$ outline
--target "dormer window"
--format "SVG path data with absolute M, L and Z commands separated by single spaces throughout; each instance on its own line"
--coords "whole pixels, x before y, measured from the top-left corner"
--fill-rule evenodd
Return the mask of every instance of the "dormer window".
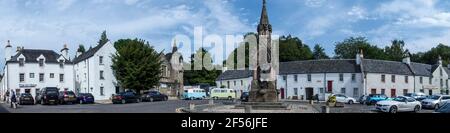
M 44 59 L 39 59 L 39 66 L 42 67 L 44 66 Z
M 19 66 L 22 66 L 20 67 L 24 66 L 24 60 L 25 62 L 24 58 L 19 58 Z
M 64 66 L 64 60 L 59 60 L 60 69 L 61 68 L 65 67 Z

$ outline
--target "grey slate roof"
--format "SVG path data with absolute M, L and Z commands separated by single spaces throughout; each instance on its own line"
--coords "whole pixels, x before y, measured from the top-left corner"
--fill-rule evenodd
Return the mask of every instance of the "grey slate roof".
M 412 70 L 415 75 L 420 76 L 430 76 L 432 73 L 432 65 L 417 63 L 411 63 Z
M 46 60 L 44 61 L 47 63 L 59 63 L 58 59 L 61 55 L 51 50 L 47 50 L 29 49 L 21 49 L 16 55 L 12 56 L 12 58 L 7 62 L 12 62 L 16 63 L 19 61 L 18 57 L 22 54 L 26 57 L 25 63 L 38 63 L 38 62 L 37 58 L 41 55 L 43 55 L 44 56 Z M 72 62 L 66 59 L 66 63 L 72 63 Z
M 91 49 L 90 49 L 84 53 L 80 55 L 73 60 L 74 63 L 76 64 L 89 58 L 95 55 L 95 54 L 99 49 L 100 51 L 101 46 L 102 48 L 106 43 L 104 44 L 100 44 Z
M 413 74 L 408 65 L 402 62 L 388 61 L 381 60 L 363 59 L 363 66 L 364 72 L 371 73 L 377 73 L 390 74 L 409 75 L 413 75 Z
M 236 79 L 252 77 L 253 75 L 253 71 L 251 70 L 228 70 L 230 71 L 226 71 L 219 76 L 216 80 L 216 81 L 221 80 L 225 80 Z
M 356 62 L 353 58 L 348 60 L 316 60 L 304 61 L 282 62 L 281 61 L 280 65 L 279 75 L 296 74 L 322 73 L 361 73 L 361 69 L 359 65 L 356 65 Z M 363 68 L 364 72 L 371 73 L 393 74 L 404 75 L 430 76 L 433 71 L 433 66 L 437 65 L 432 65 L 417 63 L 412 62 L 410 67 L 406 64 L 402 62 L 388 61 L 381 60 L 363 59 Z M 245 78 L 251 77 L 253 74 L 251 70 L 230 70 L 221 74 L 216 80 L 225 80 Z M 450 74 L 450 68 L 445 68 L 446 72 Z
M 359 65 L 356 65 L 356 61 L 354 60 L 312 60 L 308 61 L 301 61 L 285 62 L 281 62 L 280 65 L 280 74 L 284 75 L 287 74 L 296 74 L 317 73 L 360 73 L 361 71 Z

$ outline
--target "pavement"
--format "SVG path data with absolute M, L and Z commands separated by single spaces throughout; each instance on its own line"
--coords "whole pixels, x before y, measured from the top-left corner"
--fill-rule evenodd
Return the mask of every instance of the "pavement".
M 182 107 L 187 107 L 190 103 L 201 104 L 206 104 L 209 102 L 205 100 L 184 101 L 186 100 L 170 100 L 168 101 L 146 102 L 137 103 L 121 104 L 110 104 L 106 103 L 96 104 L 87 104 L 79 105 L 81 104 L 67 105 L 21 105 L 16 109 L 9 108 L 7 104 L 0 104 L 0 110 L 4 109 L 3 111 L 14 113 L 176 113 L 176 109 Z

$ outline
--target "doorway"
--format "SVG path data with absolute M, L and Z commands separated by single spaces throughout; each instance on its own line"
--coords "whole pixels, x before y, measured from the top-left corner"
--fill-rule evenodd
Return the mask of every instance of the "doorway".
M 282 88 L 280 90 L 281 99 L 285 99 L 285 90 L 286 89 Z
M 396 89 L 391 89 L 391 96 L 392 98 L 396 97 Z
M 430 88 L 429 93 L 430 96 L 434 94 L 433 93 L 431 89 Z
M 306 88 L 305 91 L 306 96 L 306 100 L 313 100 L 313 94 L 314 96 L 313 88 Z

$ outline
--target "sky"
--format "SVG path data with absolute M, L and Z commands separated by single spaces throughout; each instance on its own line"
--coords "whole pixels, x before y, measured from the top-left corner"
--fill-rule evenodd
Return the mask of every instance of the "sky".
M 28 49 L 50 49 L 58 52 L 64 44 L 68 44 L 71 55 L 75 55 L 75 51 L 79 44 L 83 44 L 88 47 L 96 45 L 102 31 L 106 30 L 111 41 L 126 38 L 139 38 L 147 40 L 159 51 L 169 52 L 171 50 L 172 40 L 178 34 L 186 35 L 193 40 L 194 27 L 202 27 L 204 36 L 209 35 L 217 35 L 225 38 L 225 35 L 240 35 L 250 32 L 255 32 L 259 19 L 263 0 L 0 0 L 0 45 L 5 47 L 7 40 L 11 40 L 12 47 L 22 46 Z M 334 47 L 336 43 L 352 36 L 365 36 L 372 44 L 382 47 L 389 45 L 391 40 L 396 39 L 405 40 L 407 48 L 412 52 L 426 51 L 441 43 L 450 45 L 450 0 L 444 0 L 268 0 L 267 5 L 270 21 L 273 27 L 273 34 L 280 35 L 291 35 L 296 36 L 311 47 L 315 44 L 319 44 L 326 49 L 327 54 L 334 55 Z M 3 60 L 4 49 L 0 49 L 0 56 Z

